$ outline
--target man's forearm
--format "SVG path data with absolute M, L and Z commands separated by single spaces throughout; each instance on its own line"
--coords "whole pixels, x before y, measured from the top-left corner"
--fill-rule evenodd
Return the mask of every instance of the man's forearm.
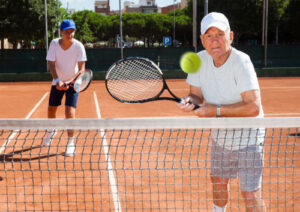
M 57 79 L 58 77 L 57 73 L 56 72 L 56 68 L 55 63 L 49 63 L 49 67 L 51 75 L 52 75 L 53 79 Z

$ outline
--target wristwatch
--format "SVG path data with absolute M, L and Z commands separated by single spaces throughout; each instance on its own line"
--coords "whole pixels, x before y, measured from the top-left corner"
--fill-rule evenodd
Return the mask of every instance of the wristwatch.
M 217 110 L 216 117 L 221 117 L 221 106 L 219 103 L 217 106 Z

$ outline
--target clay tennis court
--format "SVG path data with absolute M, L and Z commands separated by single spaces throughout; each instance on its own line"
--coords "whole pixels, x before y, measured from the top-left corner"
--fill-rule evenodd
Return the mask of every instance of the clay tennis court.
M 80 94 L 78 104 L 78 108 L 76 114 L 77 118 L 97 118 L 97 109 L 94 101 L 98 100 L 101 118 L 145 117 L 163 117 L 186 116 L 194 116 L 193 113 L 185 113 L 180 111 L 173 102 L 167 101 L 163 101 L 140 104 L 123 104 L 118 102 L 111 97 L 106 90 L 104 81 L 93 81 L 88 90 Z M 0 96 L 2 103 L 0 106 L 1 113 L 0 118 L 47 118 L 47 107 L 50 88 L 50 82 L 27 82 L 25 83 L 17 82 L 15 83 L 0 83 Z M 284 78 L 260 78 L 259 81 L 261 89 L 262 101 L 263 106 L 266 117 L 288 116 L 300 116 L 300 77 L 295 77 L 291 78 L 288 77 Z M 188 87 L 184 79 L 170 79 L 167 82 L 171 90 L 178 96 L 183 96 L 188 94 Z M 64 118 L 64 107 L 60 107 L 57 118 Z
M 80 94 L 78 103 L 77 118 L 129 118 L 152 117 L 194 117 L 194 113 L 182 113 L 172 101 L 159 101 L 141 104 L 126 104 L 120 103 L 110 97 L 106 90 L 104 81 L 93 81 L 88 90 Z M 50 86 L 50 82 L 33 82 L 21 83 L 0 83 L 1 113 L 0 118 L 4 119 L 8 118 L 27 119 L 46 118 Z M 198 196 L 184 196 L 182 192 L 187 192 L 184 187 L 177 188 L 172 185 L 160 188 L 150 188 L 142 193 L 129 186 L 132 180 L 138 181 L 142 179 L 134 179 L 134 174 L 127 173 L 121 169 L 116 169 L 115 174 L 120 185 L 117 189 L 126 189 L 130 195 L 119 197 L 120 206 L 127 201 L 133 204 L 122 210 L 129 211 L 133 208 L 169 208 L 168 212 L 173 211 L 177 208 L 183 209 L 184 199 L 212 199 L 211 194 L 204 192 Z M 259 78 L 263 106 L 266 117 L 300 117 L 300 78 Z M 100 171 L 99 178 L 108 180 L 97 183 L 101 185 L 101 191 L 93 191 L 93 188 L 82 188 L 81 195 L 76 194 L 76 198 L 79 202 L 86 197 L 84 193 L 98 193 L 87 198 L 99 198 L 103 201 L 102 208 L 114 208 L 112 197 L 114 192 L 110 192 L 108 175 L 107 171 Z M 30 206 L 20 203 L 16 206 L 18 210 L 29 210 L 33 208 L 41 210 L 72 210 L 78 208 L 88 210 L 93 210 L 97 207 L 93 204 L 85 208 L 80 206 L 76 201 L 69 204 L 62 204 L 56 207 L 47 202 L 45 197 L 41 195 L 30 201 L 35 203 Z M 51 150 L 47 149 L 42 149 L 43 157 L 32 158 L 36 160 L 43 160 L 47 157 L 49 161 L 74 161 L 67 164 L 68 168 L 76 170 L 77 166 L 83 166 L 88 170 L 92 164 L 78 162 L 87 161 L 93 157 L 87 158 L 80 155 L 66 159 L 61 155 L 55 153 L 64 151 L 54 146 Z M 177 96 L 184 96 L 188 94 L 188 87 L 184 79 L 171 79 L 166 81 L 171 89 Z M 76 185 L 76 178 L 71 177 L 75 174 L 88 176 L 94 173 L 75 173 L 75 171 L 66 171 L 64 178 L 65 182 L 59 189 L 72 193 L 76 186 L 66 186 L 69 185 Z M 138 164 L 122 164 L 122 155 L 115 153 L 125 151 L 122 147 L 129 145 L 120 141 L 120 148 L 113 149 L 111 161 L 120 161 L 112 164 L 125 168 Z M 150 185 L 161 179 L 156 176 L 162 174 L 160 171 L 150 171 L 146 169 L 139 174 L 149 176 Z M 31 173 L 14 172 L 12 177 L 25 179 L 23 183 L 28 184 L 32 183 L 30 179 Z M 192 170 L 191 176 L 208 176 L 209 172 L 205 170 L 204 163 L 200 171 Z M 51 176 L 54 180 L 62 175 L 55 171 L 55 166 L 50 164 Z M 49 173 L 45 171 L 35 171 L 34 179 L 39 179 L 39 176 L 49 177 Z M 295 211 L 300 208 L 300 200 L 294 200 L 294 208 L 285 208 L 284 211 Z M 148 146 L 137 148 L 129 144 L 137 153 L 145 151 L 149 148 L 154 148 Z M 11 210 L 17 210 L 13 206 L 1 205 L 0 211 Z M 178 191 L 178 195 L 171 193 L 167 196 L 156 196 L 158 190 L 166 195 L 170 191 Z M 57 118 L 64 118 L 64 107 L 62 106 L 58 111 Z M 59 195 L 49 197 L 53 202 L 66 198 Z M 0 184 L 14 184 L 13 180 L 1 179 Z M 267 181 L 272 181 L 272 175 L 271 170 L 265 170 L 267 174 Z M 275 175 L 277 182 L 286 180 L 284 175 Z M 277 160 L 285 160 L 290 157 L 279 153 Z M 164 200 L 171 199 L 171 203 L 176 202 L 172 207 L 166 206 Z M 107 144 L 116 142 L 121 136 L 115 135 Z M 171 171 L 170 176 L 178 176 L 183 173 L 175 170 Z M 285 195 L 289 196 L 293 189 L 285 186 Z M 134 201 L 133 199 L 149 198 L 150 194 L 152 201 Z M 0 196 L 9 202 L 15 200 L 5 196 L 0 191 Z M 142 161 L 142 154 L 137 154 L 133 161 Z M 76 151 L 81 152 L 85 141 L 79 141 L 80 146 Z M 3 150 L 6 154 L 10 152 L 17 152 L 22 149 L 16 149 Z M 163 158 L 168 162 L 181 160 L 179 158 Z M 37 181 L 33 180 L 33 184 L 52 184 L 49 182 Z M 22 147 L 22 138 L 18 141 L 14 141 L 16 146 Z M 183 152 L 175 147 L 164 151 Z M 13 165 L 18 168 L 30 165 L 21 163 Z M 38 146 L 40 141 L 33 141 L 29 146 Z M 25 188 L 21 187 L 14 191 L 22 193 Z M 191 183 L 197 179 L 190 178 L 185 183 Z M 6 171 L 13 167 L 9 164 L 5 167 Z M 193 208 L 197 208 L 201 202 L 196 202 Z M 158 167 L 162 164 L 152 164 L 153 168 Z M 105 170 L 106 164 L 102 164 L 101 170 Z M 288 149 L 277 149 L 278 153 Z M 136 182 L 136 185 L 142 185 L 144 182 Z M 200 154 L 205 154 L 205 149 L 202 149 Z M 140 164 L 142 168 L 150 164 Z M 299 167 L 299 161 L 295 161 L 297 167 Z M 174 180 L 183 181 L 180 177 Z M 289 205 L 288 201 L 281 204 Z M 183 151 L 193 151 L 187 148 Z M 147 193 L 149 189 L 154 194 Z M 34 190 L 41 193 L 46 191 Z M 239 196 L 238 192 L 232 196 Z M 270 162 L 273 157 L 270 153 Z M 5 142 L 1 140 L 0 146 Z M 239 190 L 233 186 L 234 191 Z M 26 197 L 21 202 L 26 202 Z M 161 161 L 157 154 L 157 160 Z M 269 182 L 268 186 L 274 186 Z M 275 190 L 279 190 L 280 184 Z M 239 211 L 238 208 L 231 211 Z M 19 158 L 14 156 L 14 160 Z M 237 202 L 237 198 L 232 198 Z M 158 200 L 162 200 L 161 205 Z M 197 165 L 192 163 L 193 167 Z M 209 167 L 209 163 L 205 164 Z M 275 188 L 267 188 L 270 190 Z M 168 137 L 168 134 L 163 136 Z

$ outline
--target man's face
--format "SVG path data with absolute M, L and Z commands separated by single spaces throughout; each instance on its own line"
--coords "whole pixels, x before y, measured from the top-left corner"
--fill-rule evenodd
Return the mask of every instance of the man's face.
M 215 27 L 212 27 L 207 30 L 205 34 L 201 35 L 201 40 L 204 47 L 208 53 L 209 54 L 214 58 L 218 58 L 224 55 L 229 52 L 231 48 L 231 44 L 233 40 L 233 32 L 225 31 L 225 32 Z
M 74 38 L 75 30 L 73 29 L 69 29 L 62 31 L 61 29 L 61 34 L 63 38 L 64 39 L 68 40 L 72 40 Z

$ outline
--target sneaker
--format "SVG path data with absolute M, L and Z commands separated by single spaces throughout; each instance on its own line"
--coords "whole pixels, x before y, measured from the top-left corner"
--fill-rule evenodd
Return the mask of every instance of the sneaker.
M 57 133 L 57 131 L 55 128 L 54 130 L 48 131 L 47 130 L 46 137 L 44 139 L 44 146 L 50 146 L 54 138 Z
M 75 152 L 75 144 L 73 143 L 69 144 L 69 142 L 66 147 L 65 156 L 70 157 L 74 156 Z

